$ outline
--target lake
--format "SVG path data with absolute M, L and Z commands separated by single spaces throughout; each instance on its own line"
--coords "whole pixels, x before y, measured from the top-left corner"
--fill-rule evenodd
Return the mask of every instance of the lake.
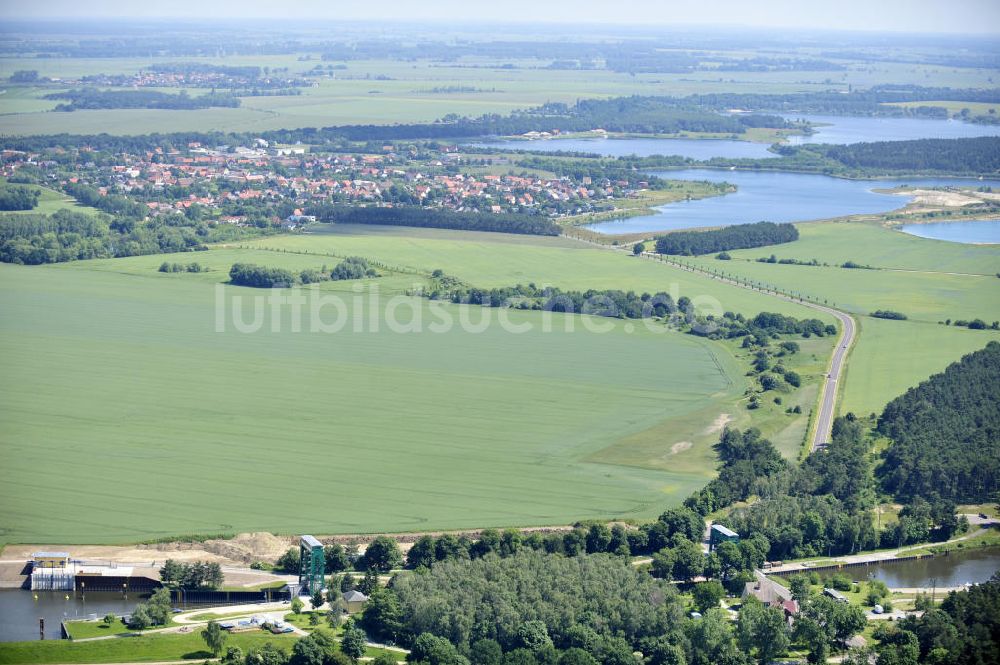
M 772 158 L 774 154 L 768 151 L 769 145 L 738 140 L 716 139 L 679 139 L 645 138 L 622 139 L 610 138 L 569 138 L 545 140 L 501 140 L 473 143 L 478 147 L 495 148 L 509 150 L 528 150 L 542 152 L 571 151 L 575 152 L 596 153 L 607 157 L 666 155 L 678 155 L 692 159 L 705 160 L 715 157 L 736 158 Z
M 907 561 L 900 563 L 877 563 L 869 566 L 848 568 L 843 570 L 857 582 L 873 578 L 882 580 L 891 588 L 931 587 L 935 584 L 939 587 L 951 587 L 984 582 L 1000 569 L 1000 549 L 989 548 L 969 551 L 953 551 L 949 555 Z
M 765 144 L 725 139 L 615 138 L 563 138 L 546 140 L 498 140 L 469 143 L 477 147 L 544 152 L 568 151 L 594 153 L 610 157 L 664 155 L 678 155 L 692 159 L 705 160 L 715 157 L 760 159 L 774 157 Z M 1000 135 L 1000 125 L 980 125 L 953 120 L 802 115 L 784 115 L 789 120 L 804 119 L 819 125 L 812 136 L 789 136 L 789 144 L 820 143 L 843 144 L 861 142 L 931 138 L 961 138 Z
M 790 120 L 806 120 L 816 125 L 816 132 L 809 136 L 798 135 L 789 137 L 789 144 L 796 145 L 808 143 L 845 144 L 861 142 L 910 140 L 930 138 L 940 138 L 944 139 L 989 136 L 1000 136 L 1000 125 L 983 125 L 963 122 L 957 120 L 906 118 L 880 118 L 790 114 L 782 116 Z
M 1000 244 L 1000 220 L 984 220 L 978 221 L 942 222 L 922 224 L 905 224 L 900 227 L 901 231 L 915 236 L 932 239 L 969 244 Z
M 822 175 L 779 172 L 688 169 L 655 173 L 666 179 L 724 181 L 738 186 L 735 193 L 698 200 L 676 202 L 657 207 L 659 213 L 588 225 L 588 229 L 601 233 L 612 234 L 638 233 L 743 224 L 761 221 L 788 222 L 816 220 L 855 214 L 877 214 L 900 208 L 910 201 L 911 197 L 876 193 L 872 189 L 884 189 L 907 185 L 922 187 L 947 186 L 980 186 L 990 182 L 973 179 L 919 178 L 868 180 L 849 180 Z

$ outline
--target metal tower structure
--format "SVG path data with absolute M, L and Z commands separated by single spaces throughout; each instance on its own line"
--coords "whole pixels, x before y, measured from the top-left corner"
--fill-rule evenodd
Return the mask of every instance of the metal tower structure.
M 299 579 L 300 591 L 306 591 L 310 596 L 324 588 L 325 556 L 324 548 L 321 542 L 311 535 L 302 535 L 300 541 L 300 564 Z

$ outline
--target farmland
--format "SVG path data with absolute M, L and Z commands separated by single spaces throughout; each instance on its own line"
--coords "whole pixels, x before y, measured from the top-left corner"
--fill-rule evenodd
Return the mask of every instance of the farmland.
M 727 310 L 753 315 L 762 310 L 775 311 L 802 318 L 814 316 L 832 322 L 831 318 L 801 306 L 769 298 L 655 263 L 562 238 L 529 238 L 491 234 L 415 229 L 400 230 L 342 225 L 324 225 L 314 233 L 292 236 L 272 237 L 246 243 L 247 247 L 284 251 L 312 252 L 321 260 L 324 252 L 342 256 L 357 255 L 378 259 L 388 264 L 429 272 L 437 268 L 479 287 L 490 288 L 530 282 L 567 289 L 611 289 L 676 292 L 676 297 L 687 296 L 697 305 L 716 308 L 719 314 Z
M 840 411 L 877 412 L 891 398 L 969 352 L 984 347 L 989 340 L 998 338 L 997 331 L 980 331 L 941 325 L 946 320 L 982 318 L 996 320 L 999 283 L 995 275 L 1000 265 L 1000 250 L 995 246 L 978 246 L 921 239 L 871 224 L 811 223 L 798 225 L 801 235 L 799 240 L 774 247 L 733 251 L 733 261 L 721 262 L 711 258 L 695 259 L 692 263 L 791 290 L 852 312 L 860 322 L 860 334 L 849 364 Z M 807 261 L 815 259 L 830 266 L 806 266 L 759 263 L 755 259 L 770 255 Z M 883 321 L 866 316 L 877 309 L 901 311 L 910 318 L 906 321 Z M 837 266 L 848 260 L 876 269 L 846 269 Z
M 512 324 L 532 324 L 530 333 L 507 333 L 495 310 L 445 305 L 403 296 L 436 267 L 485 287 L 533 281 L 569 288 L 663 289 L 749 314 L 768 309 L 809 317 L 810 310 L 639 259 L 568 240 L 418 229 L 334 227 L 336 232 L 263 239 L 250 248 L 220 247 L 194 256 L 209 272 L 165 274 L 156 271 L 162 260 L 189 260 L 173 255 L 87 261 L 39 267 L 0 266 L 0 301 L 5 309 L 0 346 L 5 357 L 33 359 L 10 366 L 0 385 L 4 416 L 2 523 L 7 541 L 115 542 L 140 540 L 178 533 L 250 530 L 344 532 L 566 523 L 584 517 L 651 517 L 705 483 L 714 466 L 710 446 L 724 423 L 751 424 L 741 399 L 746 384 L 737 348 L 637 323 L 600 319 L 608 333 L 588 332 L 583 318 L 559 316 L 546 334 L 541 312 L 504 312 Z M 425 326 L 443 311 L 474 322 L 493 317 L 483 331 L 395 334 L 384 325 L 377 331 L 329 335 L 293 333 L 287 318 L 278 332 L 215 332 L 215 285 L 226 280 L 230 264 L 241 261 L 299 270 L 332 264 L 345 255 L 362 255 L 399 268 L 374 281 L 382 297 L 399 296 L 398 311 L 418 313 Z M 808 416 L 790 417 L 776 407 L 759 410 L 754 422 L 775 435 L 786 456 L 796 456 Z M 808 377 L 821 373 L 829 342 L 817 340 L 801 354 L 807 385 L 796 398 L 807 414 L 816 393 Z M 263 488 L 271 495 L 299 485 L 314 496 L 290 514 L 281 501 L 255 501 Z M 360 298 L 357 283 L 325 282 L 320 292 Z M 105 510 L 113 494 L 128 498 Z M 254 293 L 226 286 L 228 296 Z
M 724 82 L 712 73 L 694 77 L 684 73 L 629 73 L 599 70 L 585 72 L 548 68 L 552 61 L 527 58 L 499 59 L 463 57 L 451 62 L 421 59 L 410 63 L 389 59 L 351 61 L 334 79 L 323 78 L 298 96 L 244 97 L 240 108 L 187 111 L 141 110 L 107 110 L 50 113 L 56 102 L 40 98 L 53 88 L 12 87 L 0 95 L 0 135 L 109 132 L 121 134 L 208 130 L 249 131 L 354 124 L 430 121 L 451 114 L 478 116 L 484 113 L 504 113 L 549 102 L 571 103 L 579 99 L 639 94 L 680 96 L 710 92 L 790 93 L 873 85 L 885 82 L 923 84 L 932 76 L 939 84 L 960 87 L 988 86 L 991 69 L 938 70 L 932 67 L 882 63 L 877 67 L 858 65 L 837 73 L 836 81 L 830 79 L 831 72 L 727 72 Z M 0 78 L 23 69 L 36 69 L 42 77 L 68 78 L 97 74 L 133 73 L 158 63 L 174 61 L 178 58 L 67 58 L 49 59 L 0 57 Z M 294 74 L 307 71 L 317 64 L 319 53 L 305 51 L 306 62 L 293 55 L 206 57 L 187 57 L 185 61 L 232 66 L 284 67 Z
M 715 404 L 722 413 L 743 387 L 733 359 L 707 343 L 680 334 L 626 333 L 618 323 L 609 334 L 509 334 L 493 324 L 480 334 L 375 334 L 213 333 L 213 289 L 202 282 L 92 271 L 78 266 L 34 269 L 7 266 L 1 270 L 4 317 L 1 347 L 5 357 L 30 359 L 7 368 L 1 386 L 4 420 L 2 522 L 7 541 L 57 540 L 62 542 L 131 541 L 177 533 L 246 530 L 345 532 L 563 523 L 584 516 L 650 517 L 704 483 L 710 468 L 678 473 L 583 462 L 585 458 L 626 435 Z M 311 497 L 290 513 L 282 500 L 260 500 L 261 495 L 278 496 L 296 487 Z M 514 323 L 539 322 L 536 314 L 510 314 Z M 415 308 L 430 319 L 427 303 L 416 301 Z

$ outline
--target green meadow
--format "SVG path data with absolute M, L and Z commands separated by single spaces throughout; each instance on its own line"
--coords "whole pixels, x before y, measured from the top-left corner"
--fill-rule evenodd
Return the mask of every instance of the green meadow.
M 185 660 L 204 661 L 212 656 L 198 630 L 185 634 L 160 634 L 85 642 L 74 642 L 67 640 L 54 640 L 27 642 L 10 642 L 0 644 L 0 665 L 35 665 L 60 663 L 155 662 Z M 289 635 L 277 635 L 262 632 L 228 635 L 226 646 L 237 646 L 246 651 L 269 642 L 287 651 L 291 650 L 296 638 Z
M 947 320 L 982 318 L 989 323 L 1000 318 L 1000 247 L 993 245 L 977 246 L 923 239 L 872 224 L 823 222 L 798 225 L 801 236 L 796 242 L 762 248 L 732 251 L 732 261 L 721 261 L 708 257 L 690 260 L 697 265 L 797 292 L 856 314 L 861 330 L 848 363 L 840 410 L 867 413 L 880 410 L 886 402 L 964 355 L 1000 337 L 997 331 L 976 331 L 939 324 Z M 814 259 L 831 265 L 819 267 L 760 263 L 755 259 L 773 254 L 779 258 Z M 878 309 L 899 311 L 910 317 L 906 322 L 874 319 L 867 315 Z M 848 260 L 878 269 L 848 269 L 836 267 Z
M 565 238 L 543 238 L 502 234 L 344 225 L 317 225 L 312 233 L 270 237 L 244 243 L 248 247 L 273 250 L 281 257 L 287 252 L 308 252 L 322 260 L 324 254 L 342 256 L 357 255 L 425 273 L 438 269 L 478 287 L 491 288 L 531 282 L 566 289 L 614 289 L 670 293 L 676 299 L 685 295 L 708 312 L 734 311 L 752 315 L 764 310 L 778 312 L 802 318 L 815 317 L 833 322 L 833 318 L 802 306 L 765 296 L 619 251 L 612 251 Z
M 649 518 L 681 500 L 714 474 L 712 445 L 725 423 L 760 426 L 790 458 L 798 454 L 831 340 L 803 340 L 803 351 L 790 362 L 805 377 L 804 387 L 749 415 L 744 404 L 746 353 L 737 347 L 665 330 L 663 324 L 459 306 L 408 296 L 436 268 L 486 287 L 533 281 L 572 289 L 605 288 L 671 291 L 701 304 L 753 314 L 768 309 L 806 317 L 813 311 L 649 261 L 564 239 L 379 227 L 338 227 L 327 233 L 267 238 L 204 252 L 89 261 L 34 267 L 0 265 L 0 353 L 11 360 L 0 382 L 0 416 L 5 421 L 1 445 L 0 523 L 6 542 L 122 542 L 179 534 L 257 530 L 334 533 L 569 523 L 582 518 Z M 242 261 L 297 270 L 333 265 L 347 255 L 362 255 L 390 266 L 378 280 L 324 283 L 306 295 L 340 299 L 351 310 L 342 318 L 334 305 L 321 311 L 324 324 L 345 323 L 337 333 L 310 332 L 310 307 L 302 307 L 296 332 L 290 307 L 275 313 L 262 301 L 260 331 L 240 333 L 232 307 L 239 301 L 239 322 L 252 323 L 266 291 L 225 286 L 231 264 Z M 199 262 L 207 273 L 159 273 L 162 262 Z M 391 308 L 404 331 L 370 315 Z M 793 417 L 784 410 L 798 403 L 805 414 Z M 280 497 L 295 491 L 295 511 Z M 221 312 L 216 306 L 217 288 L 225 295 Z M 448 319 L 459 325 L 435 333 Z
M 51 214 L 62 209 L 66 209 L 83 213 L 96 215 L 100 212 L 95 208 L 82 205 L 72 197 L 50 188 L 32 184 L 33 185 L 18 185 L 42 192 L 37 205 L 33 210 L 25 211 L 6 211 L 2 214 Z M 6 179 L 0 177 L 0 185 L 7 184 Z
M 859 317 L 860 334 L 848 362 L 840 409 L 844 413 L 851 411 L 862 414 L 879 411 L 887 402 L 936 373 L 943 371 L 949 364 L 958 360 L 964 355 L 983 348 L 990 340 L 1000 340 L 1000 333 L 947 327 L 928 322 L 883 320 L 870 317 Z
M 830 222 L 796 224 L 801 237 L 794 242 L 762 248 L 730 251 L 734 258 L 753 260 L 773 254 L 779 259 L 792 258 L 807 261 L 813 259 L 835 265 L 851 260 L 856 263 L 881 268 L 939 273 L 944 272 L 969 273 L 993 276 L 1000 270 L 1000 250 L 999 246 L 966 244 L 921 238 L 874 223 Z
M 0 353 L 9 360 L 0 383 L 0 416 L 3 420 L 0 498 L 0 526 L 7 542 L 129 542 L 180 533 L 258 530 L 329 533 L 567 523 L 583 517 L 647 518 L 680 500 L 710 477 L 712 465 L 678 472 L 587 461 L 595 453 L 629 435 L 698 411 L 728 412 L 745 388 L 738 363 L 723 347 L 682 334 L 651 331 L 602 318 L 607 333 L 586 332 L 580 317 L 559 317 L 551 333 L 542 333 L 541 313 L 509 313 L 512 324 L 533 324 L 535 331 L 510 334 L 494 321 L 478 332 L 396 333 L 383 326 L 376 332 L 325 334 L 294 333 L 289 324 L 251 334 L 215 331 L 214 287 L 202 277 L 90 270 L 84 263 L 53 267 L 0 266 Z M 441 311 L 478 323 L 489 311 L 403 299 L 399 309 L 435 322 Z M 663 438 L 664 450 L 689 437 L 681 427 Z M 229 295 L 256 296 L 249 289 L 227 288 Z M 561 323 L 572 318 L 578 330 L 568 334 Z
M 990 87 L 991 69 L 944 70 L 930 66 L 880 63 L 878 67 L 861 66 L 839 73 L 836 81 L 830 81 L 830 72 L 726 72 L 725 80 L 704 71 L 694 76 L 689 73 L 630 74 L 604 70 L 580 71 L 548 69 L 549 61 L 526 58 L 492 59 L 464 57 L 454 62 L 373 60 L 352 61 L 333 78 L 322 78 L 297 96 L 245 97 L 241 108 L 188 111 L 140 110 L 108 110 L 50 113 L 56 102 L 40 98 L 55 87 L 13 86 L 0 93 L 0 135 L 109 132 L 121 134 L 190 131 L 251 131 L 332 125 L 432 121 L 450 113 L 475 116 L 485 113 L 504 113 L 549 102 L 574 103 L 577 99 L 641 94 L 681 96 L 722 91 L 787 93 L 892 82 L 958 87 Z M 58 58 L 0 57 L 0 77 L 6 78 L 16 70 L 35 69 L 42 76 L 64 79 L 99 73 L 112 74 L 134 73 L 158 62 L 174 62 L 178 58 Z M 288 68 L 291 74 L 305 73 L 319 63 L 319 53 L 309 53 L 311 60 L 301 61 L 297 55 L 263 56 L 187 57 L 184 61 L 240 66 Z M 449 92 L 457 88 L 474 88 L 476 92 Z M 206 90 L 193 88 L 190 94 L 202 94 Z

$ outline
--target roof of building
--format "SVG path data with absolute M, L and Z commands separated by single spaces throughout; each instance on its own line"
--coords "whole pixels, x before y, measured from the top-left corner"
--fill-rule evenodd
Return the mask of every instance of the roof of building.
M 32 557 L 36 559 L 41 558 L 68 558 L 70 557 L 69 553 L 65 552 L 33 552 Z
M 365 594 L 357 590 L 352 590 L 343 594 L 343 599 L 347 602 L 363 602 L 369 599 Z
M 711 528 L 716 531 L 725 536 L 730 537 L 738 537 L 737 533 L 724 526 L 720 524 L 713 524 Z
M 823 590 L 825 594 L 829 595 L 829 596 L 839 600 L 847 600 L 846 596 L 845 596 L 840 592 L 834 589 L 830 588 L 824 588 Z
M 302 535 L 301 538 L 301 542 L 308 547 L 314 548 L 315 547 L 322 547 L 322 543 L 315 538 L 314 536 L 310 535 Z
M 784 606 L 785 602 L 792 600 L 792 595 L 789 589 L 779 583 L 772 580 L 758 570 L 754 570 L 755 581 L 746 583 L 743 595 L 752 595 L 765 604 L 775 604 Z

